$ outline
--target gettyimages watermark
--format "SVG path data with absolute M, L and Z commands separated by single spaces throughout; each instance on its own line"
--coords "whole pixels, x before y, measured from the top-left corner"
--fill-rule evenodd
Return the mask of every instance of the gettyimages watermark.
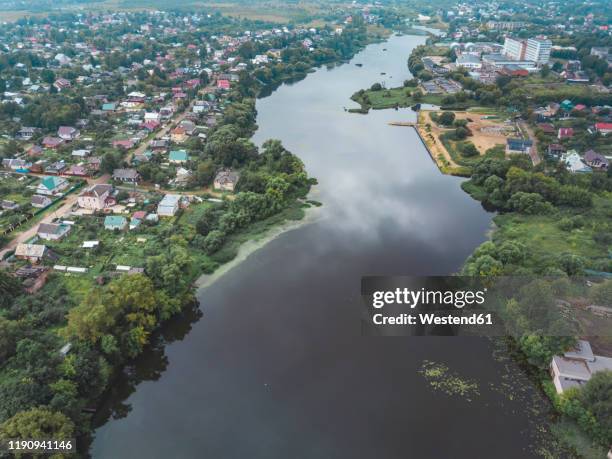
M 612 280 L 594 279 L 583 277 L 517 277 L 415 276 L 393 277 L 369 276 L 362 278 L 361 292 L 364 307 L 362 314 L 362 334 L 376 336 L 522 336 L 526 334 L 536 334 L 544 336 L 612 336 Z

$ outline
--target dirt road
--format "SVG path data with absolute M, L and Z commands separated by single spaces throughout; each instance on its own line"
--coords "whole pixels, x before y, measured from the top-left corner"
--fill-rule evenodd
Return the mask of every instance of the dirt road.
M 58 208 L 45 215 L 40 221 L 29 228 L 19 233 L 4 247 L 0 251 L 0 260 L 3 259 L 5 253 L 15 249 L 18 244 L 23 243 L 36 235 L 38 227 L 40 223 L 51 223 L 54 219 L 62 216 L 69 212 L 77 201 L 79 193 L 72 193 L 66 197 L 64 203 Z M 110 174 L 105 174 L 95 179 L 87 179 L 88 186 L 109 182 Z

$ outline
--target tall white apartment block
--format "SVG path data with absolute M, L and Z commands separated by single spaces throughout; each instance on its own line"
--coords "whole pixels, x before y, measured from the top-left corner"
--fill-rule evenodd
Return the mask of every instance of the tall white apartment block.
M 526 60 L 535 61 L 539 65 L 547 64 L 549 62 L 552 44 L 552 42 L 545 38 L 537 37 L 528 39 L 527 44 L 527 48 L 525 54 Z
M 520 40 L 508 37 L 506 37 L 504 43 L 503 54 L 510 58 L 514 60 L 525 60 L 526 44 L 525 40 Z

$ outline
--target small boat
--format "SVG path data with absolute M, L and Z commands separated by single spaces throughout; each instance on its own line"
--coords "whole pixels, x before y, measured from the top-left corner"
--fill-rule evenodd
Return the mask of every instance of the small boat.
M 386 75 L 386 72 L 382 72 L 379 74 L 383 75 Z
M 383 48 L 383 51 L 387 51 L 387 48 Z
M 355 66 L 360 67 L 364 66 L 363 65 L 362 63 L 356 63 Z

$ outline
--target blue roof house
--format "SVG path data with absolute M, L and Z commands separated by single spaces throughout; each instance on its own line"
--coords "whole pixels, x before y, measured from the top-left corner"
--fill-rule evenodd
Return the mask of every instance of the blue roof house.
M 127 224 L 127 219 L 122 216 L 107 216 L 104 221 L 104 225 L 105 229 L 110 230 L 122 230 L 126 228 Z

